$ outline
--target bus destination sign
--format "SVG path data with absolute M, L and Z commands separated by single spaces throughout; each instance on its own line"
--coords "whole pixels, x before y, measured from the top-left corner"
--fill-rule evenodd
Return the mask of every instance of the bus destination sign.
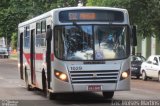
M 61 22 L 65 22 L 80 21 L 96 21 L 111 22 L 109 21 L 116 22 L 123 22 L 124 20 L 124 13 L 120 11 L 102 10 L 76 10 L 78 11 L 74 10 L 68 10 L 66 11 L 61 11 L 59 14 L 59 21 Z

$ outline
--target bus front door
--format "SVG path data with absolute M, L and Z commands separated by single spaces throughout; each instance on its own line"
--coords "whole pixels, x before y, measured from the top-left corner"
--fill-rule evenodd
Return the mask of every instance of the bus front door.
M 36 82 L 35 79 L 36 81 L 35 74 L 35 30 L 33 30 L 35 29 L 31 30 L 31 39 L 30 52 L 30 57 L 31 71 L 31 80 L 32 84 L 34 84 L 35 86 Z
M 20 69 L 19 67 L 20 73 L 20 78 L 23 79 L 23 33 L 20 33 L 20 37 L 19 48 L 19 57 L 20 55 L 19 59 L 20 57 L 19 63 L 20 61 Z

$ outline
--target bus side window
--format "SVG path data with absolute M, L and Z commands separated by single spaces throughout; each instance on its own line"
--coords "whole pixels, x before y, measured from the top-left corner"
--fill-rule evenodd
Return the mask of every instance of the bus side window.
M 30 46 L 30 31 L 29 27 L 25 27 L 24 34 L 24 48 L 29 48 Z
M 46 21 L 45 20 L 41 22 L 37 22 L 36 25 L 36 47 L 42 47 L 46 46 L 45 34 L 46 30 Z
M 46 32 L 46 21 L 45 20 L 41 22 L 41 32 L 44 33 Z
M 36 34 L 40 34 L 41 32 L 41 23 L 39 22 L 37 23 L 36 24 Z
M 36 47 L 42 47 L 46 46 L 45 34 L 36 34 Z

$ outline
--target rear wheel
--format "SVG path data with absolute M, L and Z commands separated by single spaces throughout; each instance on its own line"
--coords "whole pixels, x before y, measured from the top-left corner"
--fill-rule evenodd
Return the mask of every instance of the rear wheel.
M 145 82 L 147 79 L 146 72 L 144 70 L 142 73 L 142 78 Z
M 103 92 L 103 96 L 107 99 L 112 99 L 113 95 L 114 97 L 114 92 L 112 91 L 110 92 Z

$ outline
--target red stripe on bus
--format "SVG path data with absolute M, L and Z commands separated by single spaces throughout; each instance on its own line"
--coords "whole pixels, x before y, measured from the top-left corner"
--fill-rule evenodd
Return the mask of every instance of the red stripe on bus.
M 52 53 L 51 56 L 51 61 L 54 61 L 54 53 Z
M 38 53 L 36 54 L 35 55 L 35 60 L 43 60 L 43 53 Z M 30 65 L 30 60 L 31 56 L 30 58 L 30 53 L 24 53 L 24 55 L 26 59 L 28 64 Z M 51 61 L 54 61 L 54 53 L 52 53 L 50 57 L 51 57 Z
M 28 64 L 30 65 L 30 54 L 28 53 L 24 53 L 24 55 L 26 59 Z
M 42 53 L 38 53 L 34 55 L 36 55 L 35 61 L 36 60 L 43 60 L 43 54 Z

